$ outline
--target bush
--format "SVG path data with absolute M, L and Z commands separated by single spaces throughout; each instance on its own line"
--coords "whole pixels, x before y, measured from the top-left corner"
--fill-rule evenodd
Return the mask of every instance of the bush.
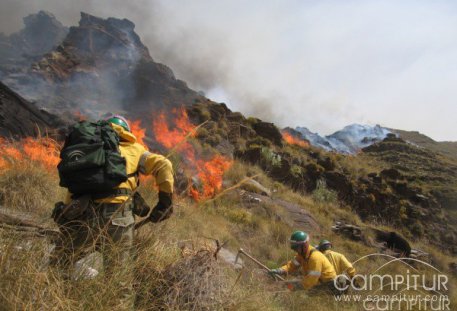
M 321 179 L 317 181 L 317 184 L 316 189 L 313 191 L 312 196 L 313 200 L 318 203 L 325 203 L 336 204 L 338 201 L 338 197 L 336 192 L 332 190 L 328 189 L 328 188 L 325 181 Z
M 281 165 L 281 156 L 278 154 L 274 153 L 271 149 L 264 147 L 261 149 L 262 159 L 266 167 L 280 167 Z
M 423 236 L 424 232 L 424 226 L 420 223 L 416 221 L 410 228 L 410 231 L 414 237 L 415 238 L 419 238 Z

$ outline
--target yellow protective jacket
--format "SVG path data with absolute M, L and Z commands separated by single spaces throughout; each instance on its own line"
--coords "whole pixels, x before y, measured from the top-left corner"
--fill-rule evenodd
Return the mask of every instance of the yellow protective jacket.
M 343 254 L 333 251 L 329 249 L 329 250 L 324 251 L 323 253 L 331 263 L 335 270 L 337 275 L 342 275 L 340 274 L 346 273 L 351 279 L 356 273 L 356 271 L 352 265 Z
M 304 257 L 298 253 L 294 259 L 290 261 L 285 265 L 280 268 L 282 270 L 288 273 L 296 272 L 301 266 L 304 276 L 303 281 L 303 285 L 304 289 L 309 289 L 316 285 L 320 283 L 325 283 L 330 281 L 336 278 L 336 273 L 333 267 L 329 261 L 322 253 L 318 251 L 310 245 Z
M 126 159 L 126 168 L 127 174 L 132 174 L 136 172 L 146 175 L 153 175 L 160 191 L 172 194 L 174 181 L 172 165 L 170 161 L 161 155 L 148 152 L 144 146 L 136 142 L 136 137 L 131 133 L 125 130 L 122 127 L 115 124 L 111 124 L 112 126 L 120 136 L 120 145 L 119 147 L 121 155 Z M 132 176 L 126 181 L 120 184 L 117 188 L 123 189 L 136 190 L 138 183 L 138 176 Z M 122 203 L 130 198 L 126 195 L 120 195 L 120 196 L 102 199 L 96 201 L 102 203 Z M 71 200 L 71 194 L 68 192 L 65 202 L 67 205 Z

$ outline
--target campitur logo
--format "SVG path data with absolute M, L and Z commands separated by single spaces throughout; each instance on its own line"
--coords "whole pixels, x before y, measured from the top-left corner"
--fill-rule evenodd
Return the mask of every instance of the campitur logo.
M 397 258 L 384 254 L 371 254 L 355 260 L 354 264 L 363 259 L 375 256 L 384 256 L 389 258 L 389 261 L 383 264 L 378 268 L 370 273 L 364 274 L 356 274 L 353 278 L 349 278 L 346 274 L 339 275 L 334 281 L 334 287 L 342 293 L 334 297 L 337 302 L 345 302 L 360 303 L 363 305 L 363 309 L 368 311 L 375 310 L 389 311 L 400 310 L 432 310 L 437 311 L 452 310 L 450 306 L 450 300 L 448 294 L 448 286 L 449 278 L 435 267 L 428 263 L 414 258 Z M 394 273 L 381 273 L 381 270 L 394 263 L 398 263 L 404 266 L 407 270 Z

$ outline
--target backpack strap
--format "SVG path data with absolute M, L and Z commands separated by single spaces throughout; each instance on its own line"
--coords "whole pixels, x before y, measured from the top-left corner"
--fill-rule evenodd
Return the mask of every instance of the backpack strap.
M 139 175 L 139 171 L 138 170 L 134 172 L 127 175 L 128 178 L 135 177 L 137 177 L 138 179 Z
M 135 177 L 137 181 L 137 187 L 141 186 L 140 185 L 139 172 L 138 170 L 132 173 L 127 175 L 127 178 Z
M 91 196 L 93 200 L 97 200 L 111 197 L 124 196 L 131 196 L 133 192 L 132 191 L 132 190 L 125 188 L 120 188 L 118 189 L 113 189 L 112 191 L 99 193 L 91 194 Z

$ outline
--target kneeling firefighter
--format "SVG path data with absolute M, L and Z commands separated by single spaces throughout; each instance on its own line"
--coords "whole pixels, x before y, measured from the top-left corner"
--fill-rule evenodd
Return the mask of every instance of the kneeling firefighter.
M 309 244 L 309 235 L 302 231 L 296 231 L 291 235 L 290 242 L 290 247 L 297 253 L 294 259 L 290 261 L 282 267 L 276 269 L 270 270 L 270 274 L 285 275 L 297 271 L 301 268 L 304 276 L 302 281 L 298 282 L 288 282 L 288 287 L 295 290 L 303 289 L 307 290 L 313 288 L 313 290 L 330 290 L 331 293 L 337 294 L 334 284 L 334 280 L 336 277 L 336 273 L 333 267 L 326 257 Z
M 347 274 L 350 279 L 351 279 L 355 276 L 356 272 L 355 268 L 353 266 L 346 257 L 346 256 L 333 250 L 332 247 L 333 247 L 331 242 L 324 239 L 319 242 L 318 250 L 322 252 L 328 259 L 332 265 L 335 269 L 337 275 Z
M 173 171 L 171 162 L 163 156 L 148 152 L 143 145 L 136 142 L 136 138 L 131 132 L 127 120 L 121 116 L 115 115 L 106 120 L 95 122 L 82 121 L 72 127 L 61 152 L 61 161 L 58 166 L 61 186 L 69 189 L 65 202 L 58 202 L 53 212 L 54 219 L 59 225 L 61 236 L 56 242 L 56 247 L 51 257 L 51 262 L 67 271 L 76 261 L 95 249 L 102 253 L 105 273 L 115 272 L 116 276 L 121 276 L 120 283 L 123 299 L 118 309 L 132 309 L 134 298 L 132 290 L 132 255 L 134 222 L 134 214 L 144 217 L 151 211 L 147 206 L 134 203 L 143 201 L 135 191 L 138 186 L 139 173 L 154 176 L 159 189 L 158 202 L 149 215 L 150 221 L 157 222 L 167 219 L 172 213 Z
M 328 240 L 322 239 L 319 244 L 318 250 L 324 254 L 327 258 L 334 268 L 337 275 L 338 288 L 347 288 L 347 285 L 350 279 L 351 281 L 356 274 L 356 270 L 346 257 L 346 256 L 333 250 L 332 247 L 333 247 L 332 243 Z M 353 280 L 354 284 L 358 285 L 357 280 Z

